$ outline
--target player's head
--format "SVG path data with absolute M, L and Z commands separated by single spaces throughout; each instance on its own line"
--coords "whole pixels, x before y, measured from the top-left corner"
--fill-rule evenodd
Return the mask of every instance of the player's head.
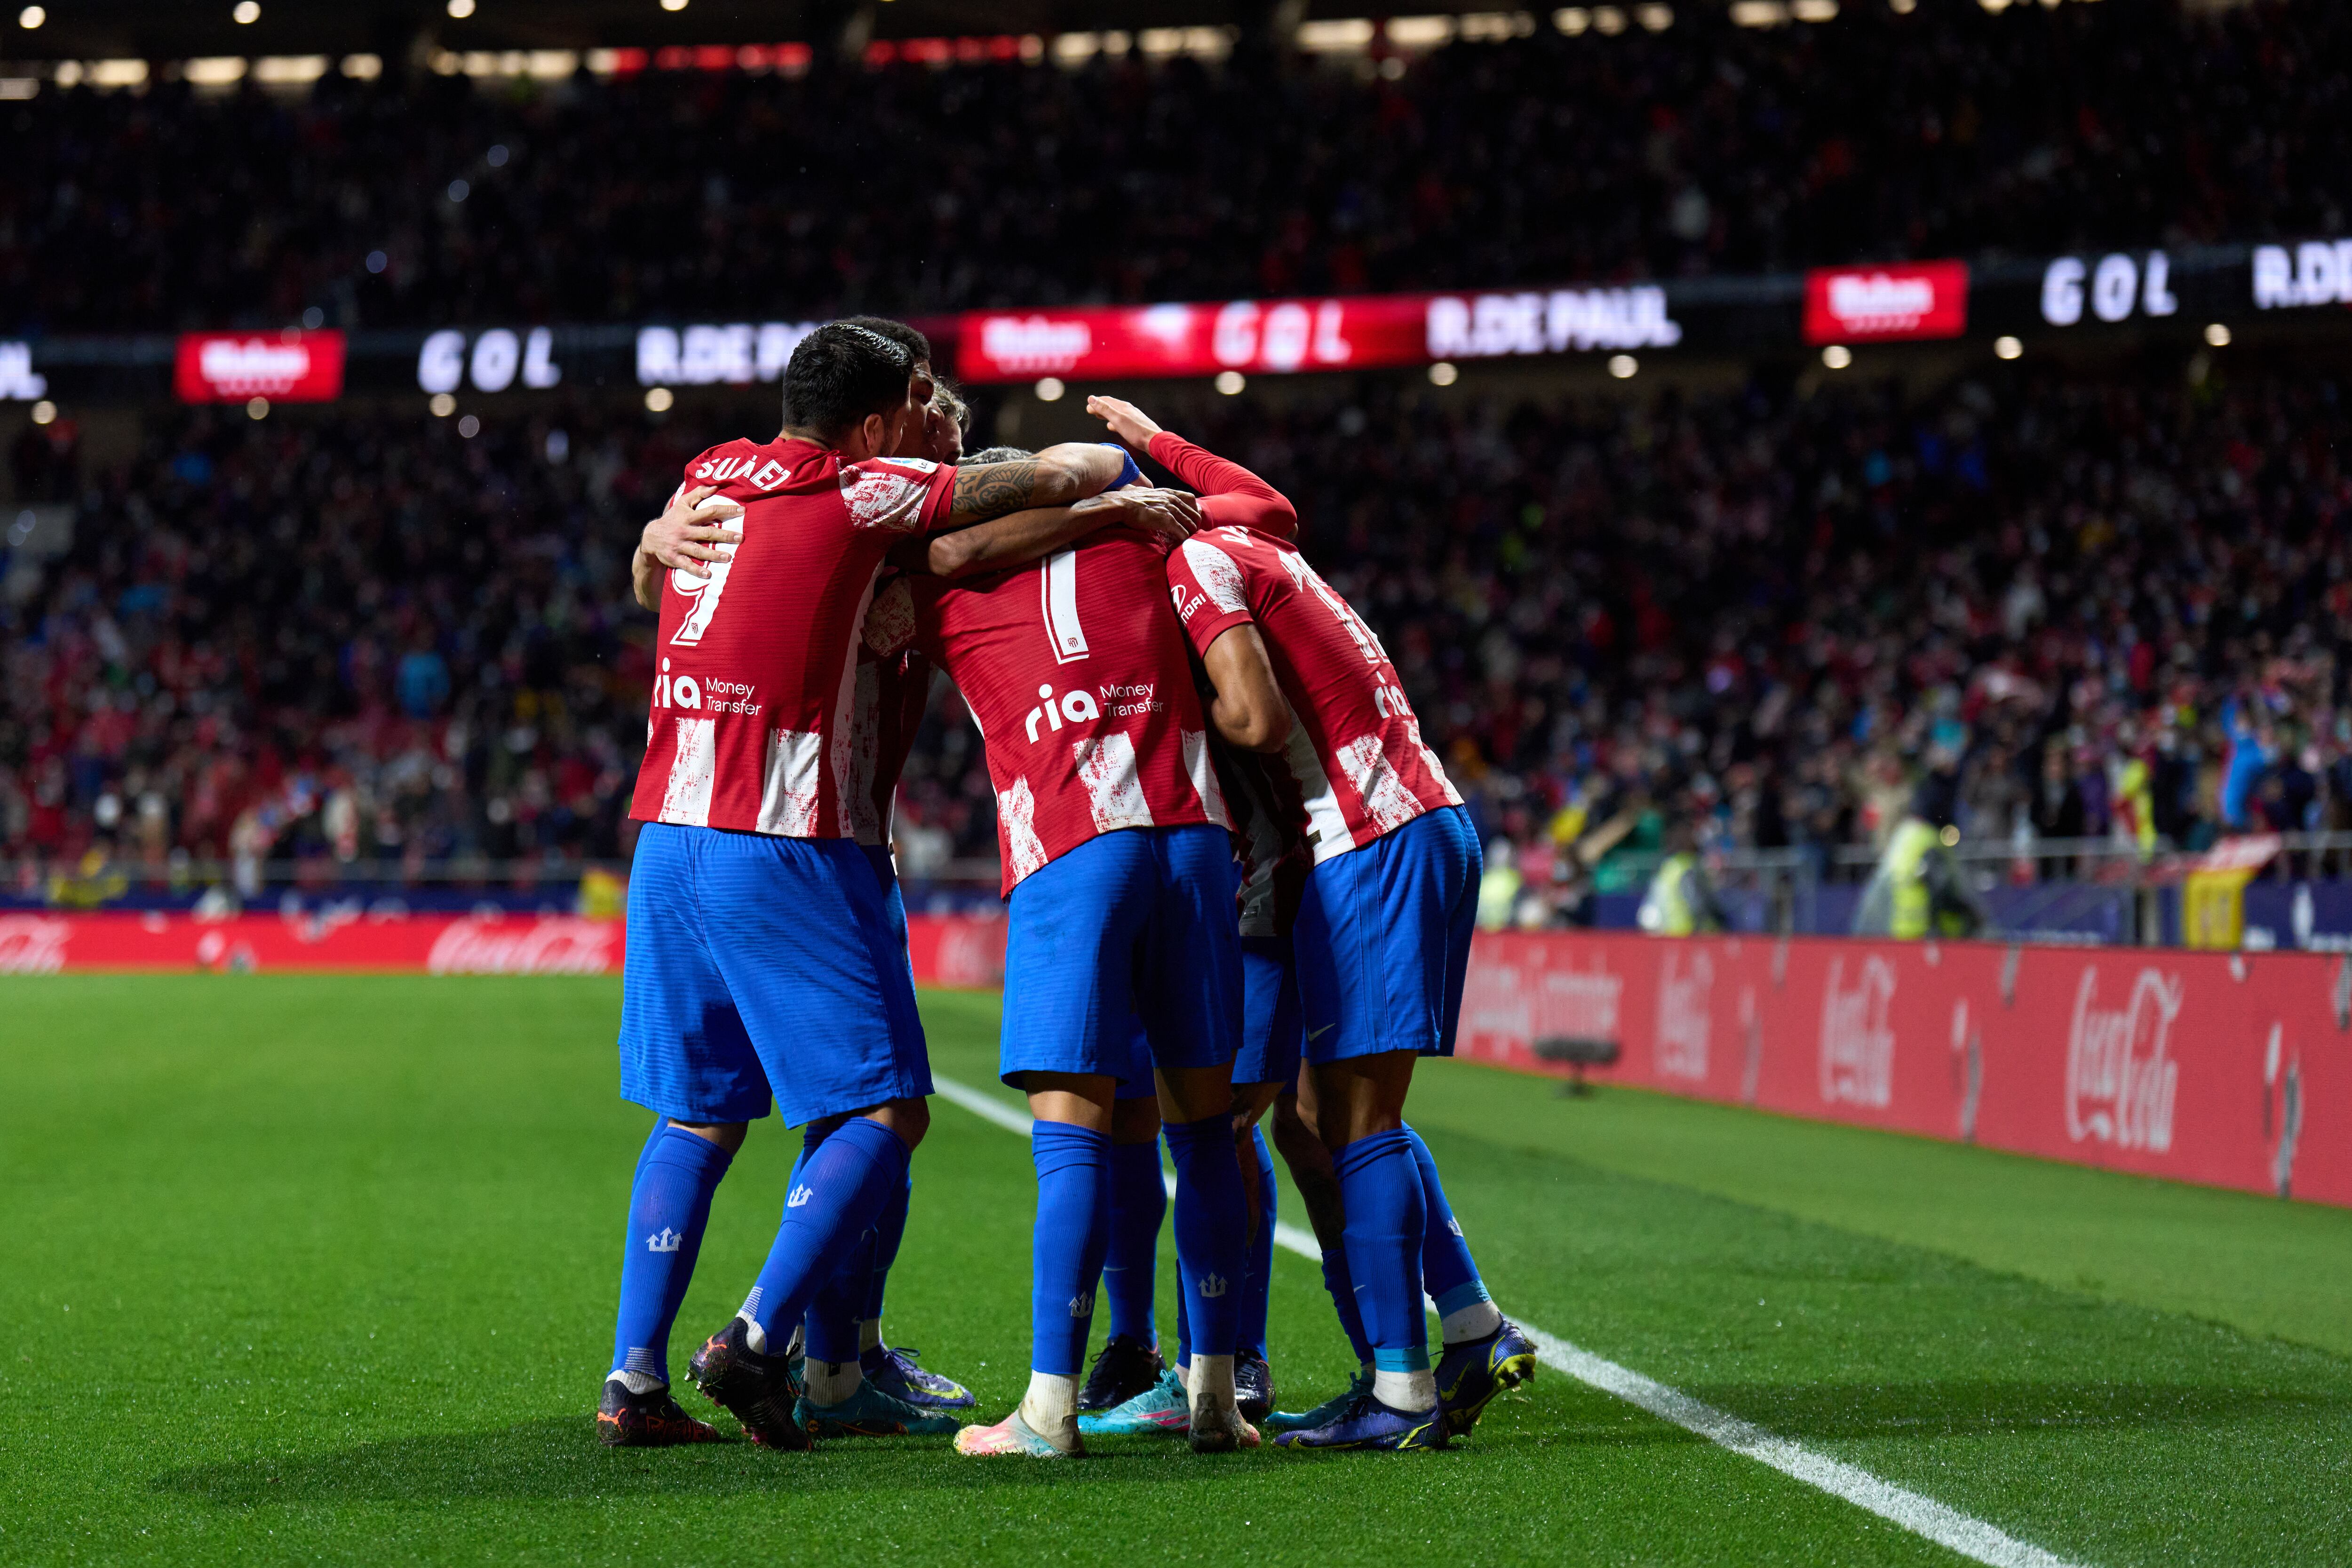
M 931 376 L 933 352 L 931 344 L 926 334 L 903 322 L 877 316 L 857 315 L 840 319 L 836 324 L 860 327 L 890 340 L 908 351 L 917 370 L 928 379 Z
M 933 392 L 927 412 L 924 428 L 925 451 L 916 454 L 943 464 L 956 463 L 961 460 L 963 439 L 970 424 L 970 410 L 956 390 L 944 378 L 935 378 Z
M 963 460 L 967 465 L 982 465 L 1022 461 L 1032 458 L 1034 454 L 1029 450 L 1009 446 L 996 446 L 967 456 Z
M 930 393 L 926 382 L 919 398 L 915 395 L 914 354 L 906 345 L 867 328 L 846 322 L 830 322 L 813 331 L 794 350 L 783 377 L 784 426 L 856 458 L 898 453 L 910 426 L 919 432 Z
M 936 463 L 962 463 L 964 459 L 964 431 L 971 427 L 971 412 L 944 377 L 931 380 L 931 403 L 922 410 L 922 434 L 910 439 L 913 448 L 898 455 L 917 458 L 929 458 Z

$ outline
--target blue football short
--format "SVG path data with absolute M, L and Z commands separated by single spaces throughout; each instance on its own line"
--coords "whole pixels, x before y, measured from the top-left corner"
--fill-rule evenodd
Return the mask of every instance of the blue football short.
M 1244 1042 L 1234 1064 L 1234 1084 L 1292 1083 L 1297 1079 L 1303 1043 L 1303 1026 L 1297 969 L 1290 938 L 1243 937 L 1241 941 L 1244 972 Z
M 1195 826 L 1115 830 L 1085 842 L 1021 880 L 1009 900 L 1000 1070 L 1008 1085 L 1031 1071 L 1110 1075 L 1129 1085 L 1148 1077 L 1144 1068 L 1217 1067 L 1233 1061 L 1240 1037 L 1242 981 L 1234 900 L 1234 871 L 1224 828 Z M 1134 1026 L 1140 1019 L 1149 1060 L 1134 1059 Z
M 889 847 L 860 845 L 860 848 L 882 889 L 891 938 L 902 957 L 908 957 L 908 921 L 900 887 L 896 871 L 894 856 Z M 910 985 L 912 982 L 910 958 L 908 958 Z
M 1307 878 L 1294 931 L 1307 1059 L 1314 1064 L 1399 1050 L 1449 1056 L 1453 1050 L 1475 916 L 1482 858 L 1467 812 L 1457 806 L 1430 811 L 1370 843 L 1318 864 Z
M 699 1123 L 745 1121 L 767 1115 L 772 1094 L 782 1119 L 793 1125 L 931 1092 L 928 1059 L 902 935 L 894 933 L 886 894 L 858 845 L 845 839 L 800 839 L 649 822 L 640 831 L 629 883 L 620 1054 L 623 1097 L 674 1120 Z
M 1127 1065 L 1121 1071 L 1114 1099 L 1124 1100 L 1156 1098 L 1157 1089 L 1149 1036 L 1140 1017 L 1131 1017 L 1127 1027 Z

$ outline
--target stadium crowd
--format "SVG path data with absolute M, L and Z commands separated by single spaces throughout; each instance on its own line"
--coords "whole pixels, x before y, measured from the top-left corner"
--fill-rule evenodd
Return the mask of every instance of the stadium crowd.
M 1681 6 L 1670 29 L 1459 44 L 1412 58 L 1174 59 L 820 69 L 804 76 L 693 71 L 478 83 L 390 62 L 378 81 L 328 76 L 295 100 L 250 86 L 224 97 L 163 80 L 139 93 L 52 89 L 2 108 L 13 153 L 0 172 L 0 330 L 16 332 L 318 323 L 352 327 L 708 317 L 710 312 L 835 312 L 1568 282 L 1914 257 L 1986 255 L 2342 232 L 2337 170 L 2352 160 L 2352 20 L 2341 6 L 2273 1 L 2189 19 L 2155 0 L 2092 5 L 1851 6 L 1833 22 L 1761 30 L 1730 26 L 1717 7 Z
M 1171 403 L 1167 418 L 1264 475 L 1298 501 L 1308 554 L 1373 625 L 1487 834 L 1512 839 L 1532 883 L 1569 879 L 1570 845 L 1653 848 L 1678 823 L 1718 847 L 1835 848 L 1874 843 L 1923 784 L 1973 839 L 2115 836 L 2196 846 L 2231 827 L 2352 826 L 2352 703 L 2340 642 L 2352 620 L 2346 530 L 2352 414 L 2333 381 L 1965 381 L 1920 404 L 1883 384 L 1510 405 L 1370 380 L 1321 401 Z M 628 550 L 694 451 L 772 412 L 698 405 L 666 421 L 601 421 L 578 409 L 458 436 L 453 421 L 158 415 L 135 460 L 83 477 L 76 549 L 0 609 L 8 662 L 0 706 L 0 855 L 55 866 L 102 839 L 124 857 L 614 859 L 628 852 L 627 792 L 642 742 L 651 628 L 628 602 Z M 904 781 L 898 837 L 911 879 L 994 853 L 993 800 L 974 731 L 944 682 Z

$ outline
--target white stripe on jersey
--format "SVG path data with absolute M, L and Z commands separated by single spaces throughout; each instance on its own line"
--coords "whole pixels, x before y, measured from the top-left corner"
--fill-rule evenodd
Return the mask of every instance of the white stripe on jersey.
M 1464 804 L 1434 752 L 1424 742 L 1417 718 L 1408 713 L 1402 719 L 1410 742 L 1418 751 L 1431 776 L 1439 785 L 1448 804 L 1456 806 Z
M 703 826 L 708 825 L 716 775 L 715 718 L 688 719 L 677 718 L 675 750 L 659 817 L 662 822 Z
M 878 466 L 844 465 L 837 470 L 843 499 L 854 526 L 907 532 L 916 529 L 929 489 L 929 477 L 937 466 L 925 458 L 874 459 Z
M 1367 812 L 1379 834 L 1386 834 L 1420 816 L 1423 809 L 1391 768 L 1378 734 L 1367 734 L 1357 738 L 1338 748 L 1335 756 L 1349 782 L 1364 800 Z
M 1238 564 L 1224 551 L 1195 537 L 1185 541 L 1181 548 L 1185 561 L 1200 586 L 1221 614 L 1242 612 L 1247 609 L 1245 583 Z
M 1010 790 L 1000 792 L 997 798 L 1000 828 L 1012 873 L 1011 881 L 1016 883 L 1046 864 L 1046 853 L 1034 827 L 1034 796 L 1025 777 L 1018 777 Z
M 1211 756 L 1206 732 L 1180 730 L 1185 768 L 1204 812 L 1213 824 L 1231 829 L 1232 824 L 1222 793 L 1222 788 Z
M 849 790 L 841 802 L 845 828 L 862 844 L 879 845 L 886 842 L 874 785 L 880 763 L 879 750 L 881 670 L 877 663 L 861 658 L 856 661 Z
M 1076 595 L 1076 558 L 1075 551 L 1066 550 L 1049 556 L 1041 574 L 1042 612 L 1057 664 L 1088 658 L 1088 647 L 1078 617 Z
M 840 820 L 835 827 L 835 836 L 851 837 L 851 799 L 854 784 L 853 758 L 858 743 L 856 719 L 859 668 L 858 651 L 863 640 L 865 625 L 883 564 L 877 563 L 863 587 L 856 606 L 847 622 L 848 638 L 836 656 L 844 662 L 833 710 L 825 728 L 828 756 Z M 817 837 L 817 828 L 814 822 L 806 837 Z
M 820 771 L 824 737 L 814 731 L 777 731 L 768 732 L 761 797 L 755 826 L 760 833 L 806 838 L 815 836 L 820 805 Z
M 1087 792 L 1094 825 L 1098 832 L 1155 826 L 1138 770 L 1133 736 L 1117 731 L 1101 736 L 1083 739 L 1074 743 L 1078 776 Z
M 1291 726 L 1284 758 L 1298 787 L 1308 818 L 1308 840 L 1316 864 L 1355 848 L 1352 834 L 1306 726 L 1299 721 L 1294 710 L 1290 710 Z

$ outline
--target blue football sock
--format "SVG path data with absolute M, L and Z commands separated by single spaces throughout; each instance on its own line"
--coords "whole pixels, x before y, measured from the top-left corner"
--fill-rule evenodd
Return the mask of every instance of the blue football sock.
M 1169 1123 L 1163 1128 L 1176 1171 L 1175 1223 L 1180 1281 L 1192 1347 L 1210 1356 L 1233 1354 L 1236 1344 L 1240 1291 L 1246 1256 L 1245 1204 L 1234 1144 L 1232 1114 L 1228 1111 L 1189 1123 Z
M 1267 1353 L 1267 1330 L 1271 1270 L 1277 1211 L 1277 1192 L 1272 1157 L 1262 1128 L 1252 1128 L 1258 1183 L 1255 1236 L 1251 1238 L 1246 1258 L 1243 1298 L 1238 1309 L 1238 1347 L 1264 1359 Z
M 762 1329 L 768 1354 L 782 1354 L 791 1324 L 803 1321 L 818 1290 L 847 1259 L 892 1194 L 905 1184 L 909 1152 L 906 1144 L 887 1126 L 866 1118 L 854 1118 L 804 1154 L 788 1193 L 785 1209 L 772 1250 L 741 1311 Z M 854 1328 L 850 1358 L 856 1355 Z
M 1112 1144 L 1109 1150 L 1110 1204 L 1108 1242 L 1104 1262 L 1103 1287 L 1109 1310 L 1108 1334 L 1130 1336 L 1148 1346 L 1158 1342 L 1154 1309 L 1158 1242 L 1167 1205 L 1157 1137 L 1144 1143 Z
M 875 1237 L 869 1227 L 844 1264 L 819 1286 L 804 1320 L 804 1352 L 816 1361 L 835 1363 L 857 1359 L 857 1314 L 861 1310 Z M 839 1116 L 814 1121 L 804 1128 L 802 1152 L 795 1161 L 787 1191 L 799 1184 L 803 1173 L 824 1142 L 848 1121 L 846 1116 Z
M 1108 1134 L 1068 1123 L 1037 1121 L 1032 1127 L 1033 1159 L 1038 1180 L 1038 1205 L 1033 1240 L 1033 1371 L 1072 1377 L 1081 1371 L 1092 1319 L 1094 1290 L 1102 1271 L 1109 1228 L 1109 1142 Z
M 1419 1372 L 1428 1370 L 1427 1331 L 1423 1307 L 1422 1253 L 1426 1214 L 1419 1173 L 1407 1135 L 1401 1129 L 1358 1139 L 1334 1153 L 1346 1215 L 1345 1239 L 1349 1273 L 1360 1300 L 1377 1372 Z
M 730 1163 L 730 1153 L 714 1142 L 663 1122 L 658 1123 L 641 1152 L 633 1185 L 612 1368 L 668 1380 L 667 1352 L 670 1332 L 695 1266 L 713 1194 Z
M 871 1234 L 872 1254 L 866 1261 L 866 1288 L 861 1317 L 870 1321 L 883 1317 L 887 1280 L 901 1246 L 909 1212 L 912 1174 L 879 1215 Z
M 1322 1253 L 1322 1269 L 1325 1284 L 1343 1330 L 1360 1366 L 1370 1366 L 1375 1353 L 1365 1331 L 1361 1310 L 1349 1270 L 1344 1242 L 1342 1246 Z
M 1491 1298 L 1483 1284 L 1459 1224 L 1447 1202 L 1433 1158 L 1421 1136 L 1408 1125 L 1402 1127 L 1417 1164 L 1426 1215 L 1423 1262 L 1423 1286 L 1442 1316 Z
M 1184 1292 L 1180 1289 L 1177 1299 L 1176 1352 L 1169 1364 L 1181 1368 L 1188 1367 L 1192 1358 L 1191 1319 L 1187 1309 Z

